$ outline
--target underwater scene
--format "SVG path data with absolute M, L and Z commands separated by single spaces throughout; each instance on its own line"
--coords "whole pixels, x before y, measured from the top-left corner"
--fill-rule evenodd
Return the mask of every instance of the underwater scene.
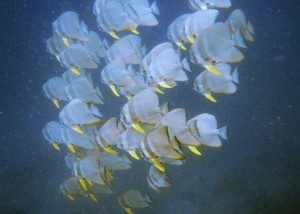
M 1 125 L 0 164 L 0 214 L 25 213 L 108 213 L 179 213 L 300 213 L 300 158 L 299 131 L 300 79 L 298 74 L 299 54 L 299 25 L 297 21 L 300 4 L 295 1 L 221 0 L 117 0 L 29 1 L 1 1 L 0 25 L 3 33 L 0 38 L 2 72 L 0 80 L 1 95 L 0 110 Z

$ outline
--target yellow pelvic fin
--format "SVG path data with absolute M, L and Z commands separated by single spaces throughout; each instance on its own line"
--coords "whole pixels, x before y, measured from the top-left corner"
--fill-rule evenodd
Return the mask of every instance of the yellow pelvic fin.
M 188 146 L 188 147 L 190 150 L 191 151 L 195 154 L 201 156 L 202 155 L 200 151 L 194 146 Z
M 153 88 L 155 89 L 155 91 L 161 94 L 166 94 L 158 87 Z
M 125 208 L 126 213 L 129 214 L 133 214 L 133 212 L 131 208 Z
M 68 147 L 70 151 L 74 154 L 76 153 L 76 152 L 75 148 L 73 144 L 69 144 Z
M 217 102 L 217 100 L 210 94 L 212 93 L 205 93 L 204 96 L 208 99 L 213 102 Z
M 56 59 L 60 62 L 61 62 L 60 57 L 59 55 L 56 55 Z
M 108 146 L 104 148 L 105 151 L 111 154 L 118 154 L 118 152 L 112 149 Z
M 69 200 L 74 201 L 75 201 L 75 200 L 74 196 L 68 193 L 66 195 Z
M 131 125 L 133 126 L 132 127 L 137 131 L 141 133 L 145 134 L 145 132 L 141 126 L 139 125 L 141 124 L 136 123 Z
M 110 35 L 115 39 L 120 39 L 118 35 L 117 36 L 116 32 L 112 31 L 111 33 L 110 31 Z
M 204 67 L 206 68 L 206 69 L 212 73 L 217 75 L 221 75 L 221 72 L 216 69 L 213 65 L 209 65 Z
M 85 191 L 88 191 L 88 189 L 86 185 L 85 180 L 84 178 L 79 178 L 79 181 L 82 187 Z
M 158 84 L 162 87 L 166 88 L 170 88 L 168 89 L 175 87 L 171 85 L 170 85 L 163 81 L 164 82 L 159 82 Z
M 80 73 L 78 69 L 76 68 L 72 68 L 71 71 L 78 76 L 80 76 Z
M 56 108 L 60 109 L 60 107 L 58 99 L 54 99 L 53 102 Z
M 160 171 L 165 172 L 165 168 L 160 162 L 157 158 L 151 158 L 151 160 L 154 164 Z
M 193 37 L 189 37 L 188 40 L 193 44 L 195 41 L 195 36 L 191 36 Z
M 93 186 L 93 182 L 90 180 L 86 179 L 87 183 L 91 186 Z
M 112 91 L 115 95 L 115 96 L 119 97 L 120 96 L 115 85 L 111 85 L 108 87 L 110 87 Z
M 129 102 L 132 98 L 132 96 L 131 95 L 126 95 L 126 97 L 128 100 Z
M 187 48 L 181 43 L 179 43 L 179 47 L 183 50 L 187 50 Z
M 63 42 L 68 48 L 70 45 L 70 44 L 68 40 L 68 38 L 64 37 L 63 38 Z
M 80 134 L 84 134 L 83 130 L 78 126 L 73 126 L 72 128 L 76 133 Z
M 161 192 L 159 188 L 156 186 L 154 186 L 154 190 L 159 193 Z
M 128 152 L 134 159 L 139 160 L 140 160 L 140 159 L 136 153 L 135 151 L 128 151 Z
M 106 175 L 110 182 L 111 181 L 114 179 L 114 176 L 113 176 L 111 171 L 107 171 Z
M 60 151 L 61 150 L 59 144 L 55 142 L 56 143 L 52 143 L 53 147 L 57 150 Z
M 98 201 L 95 194 L 93 193 L 89 193 L 89 197 L 90 197 L 92 201 L 97 202 L 98 202 Z
M 132 29 L 131 32 L 133 32 L 135 34 L 139 35 L 140 34 L 137 29 Z

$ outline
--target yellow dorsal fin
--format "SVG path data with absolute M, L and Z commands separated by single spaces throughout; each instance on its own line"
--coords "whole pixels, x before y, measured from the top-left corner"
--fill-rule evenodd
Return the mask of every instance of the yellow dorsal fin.
M 64 37 L 63 38 L 63 42 L 68 48 L 70 45 L 70 44 L 68 40 L 68 38 Z
M 190 150 L 191 151 L 195 154 L 201 156 L 202 155 L 200 151 L 194 146 L 188 146 L 188 147 Z
M 88 189 L 85 182 L 85 179 L 81 177 L 80 179 L 79 177 L 79 181 L 82 187 L 85 191 L 88 191 Z
M 110 35 L 115 39 L 120 39 L 118 35 L 117 35 L 115 31 L 111 31 L 113 32 L 110 32 Z
M 120 96 L 115 85 L 111 85 L 108 87 L 110 87 L 112 91 L 115 95 L 115 96 L 119 97 Z
M 204 96 L 208 99 L 213 102 L 217 102 L 217 100 L 210 94 L 212 93 L 205 93 Z
M 144 129 L 139 125 L 141 124 L 136 123 L 131 125 L 133 126 L 132 127 L 137 131 L 141 133 L 145 134 L 145 133 Z
M 139 160 L 140 160 L 140 159 L 136 153 L 135 151 L 128 151 L 128 152 L 134 159 Z
M 75 200 L 74 196 L 68 193 L 66 195 L 69 200 L 74 201 L 75 201 Z
M 89 197 L 90 197 L 92 201 L 97 202 L 98 202 L 98 201 L 95 194 L 93 193 L 89 193 Z
M 76 152 L 75 148 L 73 144 L 69 144 L 68 147 L 70 151 L 74 154 L 76 153 Z
M 80 73 L 78 69 L 76 68 L 72 68 L 71 71 L 78 76 L 80 76 Z
M 140 34 L 137 29 L 132 29 L 131 32 L 133 32 L 135 34 L 139 35 Z
M 51 144 L 53 145 L 53 146 L 56 150 L 60 151 L 61 150 L 59 144 L 55 142 Z
M 72 128 L 76 133 L 80 134 L 84 134 L 83 130 L 78 126 L 73 126 Z
M 56 108 L 59 109 L 60 109 L 60 107 L 58 99 L 54 99 L 53 102 Z
M 112 149 L 108 146 L 104 148 L 105 151 L 111 154 L 118 154 L 118 152 Z
M 154 164 L 160 171 L 165 172 L 165 168 L 160 162 L 157 158 L 151 158 L 151 160 Z
M 213 65 L 209 65 L 204 67 L 206 68 L 206 69 L 212 73 L 217 75 L 221 75 L 221 71 L 220 73 Z
M 166 94 L 158 87 L 153 88 L 155 89 L 155 91 L 161 94 Z

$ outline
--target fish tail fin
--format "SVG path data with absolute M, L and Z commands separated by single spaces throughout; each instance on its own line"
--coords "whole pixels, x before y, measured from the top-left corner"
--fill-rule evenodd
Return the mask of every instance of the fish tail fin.
M 250 32 L 251 34 L 255 34 L 255 30 L 254 27 L 250 21 L 248 21 L 246 27 L 249 33 Z
M 147 203 L 151 203 L 151 198 L 148 192 L 146 192 L 145 197 L 144 195 L 145 200 Z
M 240 30 L 238 30 L 236 34 L 237 35 L 235 35 L 233 40 L 236 46 L 243 48 L 247 48 L 247 44 L 246 46 L 245 41 L 241 34 Z
M 225 126 L 223 127 L 219 129 L 218 128 L 219 134 L 219 136 L 226 140 L 228 139 L 227 136 L 227 126 Z
M 160 15 L 160 14 L 156 0 L 154 1 L 153 2 L 150 7 L 151 10 L 154 14 L 159 15 Z
M 232 82 L 237 83 L 239 83 L 239 79 L 238 68 L 236 67 L 232 73 L 231 75 L 232 81 Z
M 184 70 L 191 72 L 190 66 L 186 58 L 185 58 L 181 61 L 181 65 Z

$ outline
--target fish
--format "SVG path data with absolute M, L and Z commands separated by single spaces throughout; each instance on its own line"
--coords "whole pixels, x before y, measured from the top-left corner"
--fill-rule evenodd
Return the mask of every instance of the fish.
M 235 42 L 231 39 L 231 35 L 229 27 L 223 23 L 219 22 L 214 24 L 204 31 L 201 35 L 190 48 L 190 53 L 191 61 L 195 64 L 201 65 L 208 70 L 213 73 L 218 75 L 222 74 L 217 70 L 215 69 L 215 65 L 219 63 L 236 63 L 241 61 L 244 59 L 244 55 L 235 47 Z
M 95 89 L 94 87 L 90 81 L 85 77 L 82 77 L 75 80 L 74 80 L 67 85 L 66 90 L 67 96 L 69 100 L 78 99 L 79 99 L 84 102 L 89 103 L 100 104 L 104 104 L 103 97 L 103 96 L 98 86 Z
M 238 89 L 237 88 L 236 84 L 239 83 L 238 72 L 237 67 L 231 74 L 231 66 L 227 64 L 222 63 L 215 65 L 215 68 L 222 74 L 218 75 L 213 74 L 207 70 L 204 71 L 195 78 L 194 85 L 194 90 L 202 94 L 208 99 L 213 102 L 217 102 L 217 101 L 213 96 L 213 94 L 217 93 L 228 94 L 236 93 L 234 92 Z
M 239 9 L 236 9 L 231 13 L 225 23 L 227 24 L 230 29 L 232 37 L 235 38 L 239 36 L 239 33 L 241 33 L 245 39 L 251 42 L 255 41 L 253 36 L 255 33 L 255 31 L 253 26 L 250 21 L 246 21 L 246 19 L 245 15 L 243 11 Z
M 207 9 L 209 10 L 204 10 L 198 11 L 190 15 L 185 19 L 184 24 L 184 33 L 186 37 L 191 44 L 193 44 L 198 37 L 208 28 L 214 24 L 219 14 L 219 11 L 214 9 Z
M 81 28 L 79 18 L 77 13 L 72 11 L 67 11 L 62 14 L 53 22 L 52 27 L 55 34 L 61 37 L 63 41 L 66 46 L 70 46 L 70 44 L 69 40 L 71 40 L 88 41 L 88 37 L 85 34 Z
M 107 1 L 106 3 L 102 5 L 101 9 L 99 8 L 101 12 L 97 14 L 97 20 L 98 28 L 106 33 L 107 33 L 116 39 L 120 39 L 120 38 L 117 34 L 117 32 L 126 31 L 134 31 L 138 26 L 138 25 L 135 21 L 131 19 L 127 13 L 126 14 L 125 8 L 122 2 L 116 1 Z
M 118 120 L 116 117 L 112 117 L 112 118 L 106 121 L 100 129 L 96 131 L 96 140 L 98 145 L 107 152 L 111 153 L 112 154 L 118 154 L 118 152 L 112 149 L 111 146 L 114 146 L 118 144 L 121 133 L 121 132 L 118 127 Z
M 106 57 L 109 62 L 111 62 L 118 59 L 122 60 L 124 64 L 128 65 L 129 64 L 140 64 L 142 60 L 143 56 L 142 49 L 142 41 L 140 37 L 136 35 L 127 35 L 118 40 L 117 40 L 107 49 L 106 53 Z
M 50 79 L 45 83 L 43 85 L 43 90 L 45 94 L 45 96 L 53 102 L 56 108 L 60 109 L 61 105 L 60 107 L 59 101 L 68 101 L 68 99 L 66 91 L 67 83 L 63 78 L 59 77 L 54 77 Z
M 44 128 L 42 131 L 44 138 L 51 144 L 52 144 L 55 149 L 59 151 L 61 150 L 59 144 L 63 143 L 62 142 L 62 137 L 61 139 L 63 129 L 61 124 L 55 121 L 50 121 Z
M 201 143 L 198 139 L 193 136 L 189 129 L 187 125 L 187 120 L 186 113 L 185 109 L 181 108 L 177 108 L 179 109 L 174 109 L 166 114 L 162 119 L 161 124 L 168 127 L 168 131 L 170 139 L 177 140 L 179 141 L 181 145 L 187 146 L 193 153 L 200 156 L 201 152 L 197 149 L 201 144 Z M 177 148 L 177 152 L 178 151 L 182 152 L 180 148 Z
M 136 22 L 139 26 L 155 26 L 159 23 L 154 14 L 159 15 L 159 11 L 158 8 L 157 3 L 155 0 L 149 7 L 149 1 L 147 0 L 129 0 L 124 3 L 125 10 L 130 18 Z
M 185 44 L 189 42 L 189 40 L 185 32 L 185 20 L 192 14 L 183 14 L 175 19 L 169 26 L 167 32 L 167 36 L 169 40 L 176 44 L 179 48 L 183 50 L 187 50 L 187 48 Z
M 104 84 L 108 85 L 114 94 L 118 97 L 120 96 L 120 95 L 118 91 L 119 87 L 135 86 L 137 84 L 136 83 L 132 78 L 127 70 L 131 69 L 131 66 L 126 67 L 123 61 L 119 59 L 116 59 L 105 66 L 101 72 L 100 77 L 101 75 L 101 80 Z
M 189 0 L 188 2 L 191 9 L 196 10 L 206 10 L 210 8 L 227 8 L 231 7 L 231 1 L 229 0 Z
M 80 75 L 79 68 L 90 69 L 94 69 L 98 68 L 98 64 L 94 61 L 92 56 L 86 47 L 80 44 L 74 44 L 63 51 L 60 56 L 62 65 L 68 69 L 71 69 L 75 74 Z
M 144 138 L 141 144 L 140 145 L 140 150 L 144 157 L 152 161 L 155 166 L 161 171 L 165 171 L 165 167 L 161 164 L 158 158 L 162 157 L 163 158 L 167 158 L 177 160 L 181 160 L 185 159 L 185 156 L 174 149 L 169 138 L 168 133 L 168 128 L 165 126 L 158 126 L 147 133 Z
M 151 199 L 148 193 L 147 193 L 143 196 L 140 190 L 131 189 L 129 190 L 128 190 L 119 195 L 117 199 L 118 203 L 126 212 L 126 213 L 131 214 L 133 213 L 132 209 L 141 208 L 148 208 L 151 201 Z
M 92 104 L 89 105 L 82 101 L 76 98 L 77 99 L 74 99 L 70 102 L 60 111 L 59 116 L 61 123 L 67 126 L 70 126 L 79 133 L 83 133 L 83 132 L 79 127 L 79 126 L 84 125 L 88 125 L 99 124 L 101 121 L 102 116 L 100 113 L 99 109 L 97 108 Z
M 194 131 L 192 132 L 194 136 L 200 140 L 201 144 L 205 146 L 216 147 L 220 147 L 222 144 L 220 137 L 226 140 L 227 140 L 227 126 L 218 129 L 217 126 L 217 122 L 215 116 L 207 113 L 205 113 L 197 116 L 189 120 L 188 123 L 189 128 Z
M 150 187 L 157 192 L 160 192 L 159 188 L 166 187 L 171 187 L 172 185 L 169 178 L 167 177 L 166 173 L 159 170 L 154 166 L 152 164 L 149 169 L 149 172 L 147 177 L 147 181 Z

